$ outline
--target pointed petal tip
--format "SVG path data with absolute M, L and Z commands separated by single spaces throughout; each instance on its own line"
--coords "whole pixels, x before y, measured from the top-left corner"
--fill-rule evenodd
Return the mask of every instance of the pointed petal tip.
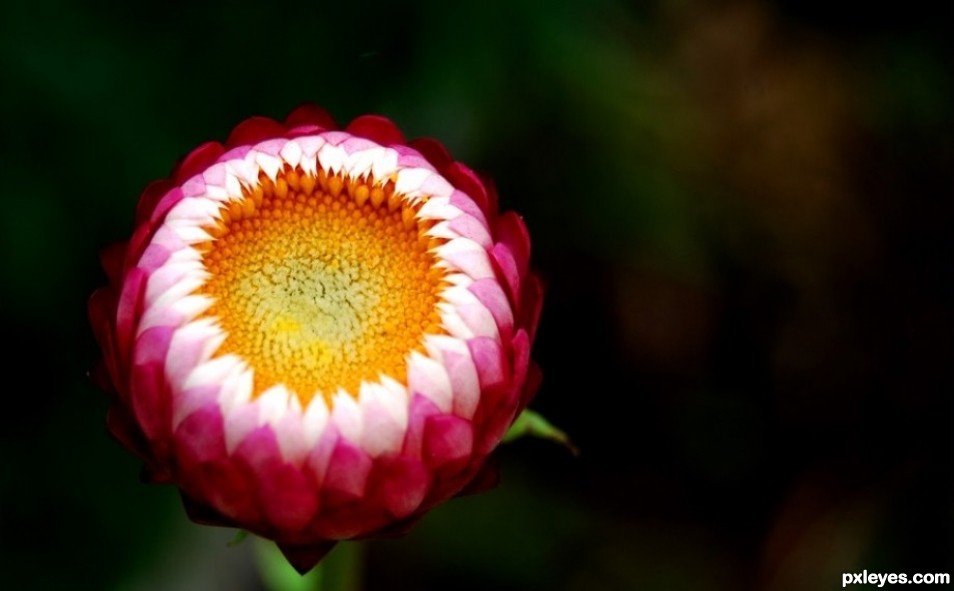
M 302 575 L 306 574 L 313 568 L 334 548 L 337 543 L 336 541 L 326 541 L 318 544 L 310 545 L 296 545 L 277 543 L 276 544 L 279 549 L 288 561 L 297 572 Z

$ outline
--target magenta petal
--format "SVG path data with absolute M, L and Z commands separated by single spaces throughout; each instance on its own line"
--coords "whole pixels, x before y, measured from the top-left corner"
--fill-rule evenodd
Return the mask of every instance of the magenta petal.
M 133 357 L 134 367 L 131 377 L 132 407 L 137 421 L 149 440 L 156 439 L 168 434 L 171 424 L 170 401 L 164 376 L 164 363 L 173 332 L 171 327 L 162 326 L 146 330 L 137 338 Z
M 421 457 L 424 439 L 424 430 L 426 426 L 426 420 L 429 416 L 440 413 L 439 408 L 428 398 L 419 394 L 413 394 L 408 415 L 408 425 L 402 449 L 403 454 L 413 458 Z
M 243 467 L 239 467 L 232 459 L 205 462 L 196 467 L 194 476 L 198 479 L 202 496 L 223 515 L 227 516 L 247 529 L 258 530 L 262 529 L 263 518 L 262 511 L 257 502 L 253 477 Z
M 429 473 L 420 462 L 404 456 L 379 457 L 375 463 L 375 469 L 370 488 L 371 493 L 382 506 L 394 517 L 401 518 L 410 515 L 423 502 L 429 483 Z
M 343 498 L 358 498 L 365 493 L 368 478 L 372 464 L 371 458 L 359 448 L 343 439 L 339 439 L 328 466 L 323 484 L 324 492 L 336 500 Z
M 300 469 L 285 461 L 278 446 L 275 434 L 270 426 L 265 425 L 256 429 L 246 436 L 235 452 L 236 459 L 244 464 L 255 476 L 260 504 L 267 520 L 287 533 L 302 530 L 311 520 L 317 509 L 317 494 L 315 488 Z
M 201 463 L 225 459 L 226 453 L 222 413 L 217 404 L 210 404 L 193 412 L 180 423 L 175 432 L 175 450 L 179 466 L 184 472 L 188 472 Z
M 473 429 L 470 421 L 451 415 L 437 415 L 428 418 L 425 430 L 424 452 L 423 457 L 428 466 L 433 469 L 447 463 L 469 458 L 473 450 Z
M 497 342 L 488 337 L 478 337 L 468 340 L 467 344 L 477 369 L 481 388 L 484 392 L 500 389 L 508 384 L 509 369 L 504 351 Z
M 318 494 L 314 485 L 298 467 L 288 463 L 275 463 L 268 466 L 268 469 L 261 471 L 264 481 L 260 484 L 262 492 L 266 517 L 273 524 L 286 532 L 297 532 L 303 530 L 311 521 L 318 509 Z

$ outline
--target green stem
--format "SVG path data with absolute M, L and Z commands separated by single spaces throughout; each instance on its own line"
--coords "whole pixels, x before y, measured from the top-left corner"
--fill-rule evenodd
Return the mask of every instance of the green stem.
M 304 576 L 300 575 L 287 561 L 274 543 L 256 537 L 255 546 L 260 575 L 265 587 L 269 591 L 359 591 L 361 587 L 361 580 L 363 556 L 363 548 L 361 544 L 353 542 L 339 543 L 322 561 L 318 566 Z

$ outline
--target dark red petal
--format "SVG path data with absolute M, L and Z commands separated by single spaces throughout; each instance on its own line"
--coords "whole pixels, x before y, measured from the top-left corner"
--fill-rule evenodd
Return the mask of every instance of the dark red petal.
M 484 464 L 468 484 L 464 486 L 456 496 L 463 496 L 475 494 L 487 491 L 496 487 L 500 481 L 500 471 L 498 462 L 495 456 L 491 456 L 486 459 Z
M 233 129 L 226 142 L 226 149 L 231 149 L 238 146 L 254 144 L 269 139 L 279 138 L 284 136 L 287 130 L 285 126 L 270 118 L 264 117 L 252 117 L 242 122 Z
M 317 126 L 326 130 L 337 130 L 337 124 L 327 111 L 317 105 L 311 104 L 303 104 L 292 111 L 285 119 L 285 126 L 290 129 L 295 127 L 312 125 Z
M 121 406 L 113 405 L 108 409 L 106 420 L 107 430 L 119 443 L 144 461 L 149 461 L 148 445 L 145 438 L 138 427 L 125 409 Z
M 114 395 L 116 394 L 117 389 L 112 379 L 108 368 L 104 359 L 99 359 L 88 373 L 88 376 L 95 386 L 109 394 Z
M 353 135 L 371 140 L 383 146 L 404 144 L 406 141 L 403 135 L 396 125 L 388 119 L 384 117 L 376 115 L 363 115 L 353 120 L 347 127 L 345 131 Z
M 496 216 L 499 210 L 499 200 L 498 193 L 495 182 L 492 178 L 484 174 L 478 174 L 479 178 L 486 189 L 487 193 L 488 209 L 488 216 L 492 218 Z
M 88 301 L 88 317 L 96 340 L 104 356 L 103 363 L 104 368 L 107 372 L 107 376 L 91 375 L 95 381 L 105 376 L 112 389 L 117 389 L 119 385 L 117 378 L 119 378 L 116 353 L 115 328 L 114 324 L 116 311 L 117 297 L 115 290 L 111 288 L 99 288 L 91 295 Z M 101 383 L 97 382 L 97 386 L 104 387 Z
M 490 203 L 488 193 L 483 183 L 476 173 L 466 166 L 459 162 L 454 162 L 442 170 L 442 176 L 455 187 L 467 195 L 475 201 L 489 221 L 493 220 L 493 215 L 495 211 L 490 208 Z
M 423 459 L 432 470 L 448 463 L 470 458 L 473 448 L 474 433 L 471 421 L 455 416 L 442 414 L 429 417 L 426 423 L 424 439 Z
M 383 528 L 370 533 L 366 536 L 362 536 L 357 539 L 392 539 L 402 537 L 408 534 L 413 527 L 418 523 L 423 516 L 423 511 L 418 511 L 417 513 L 407 518 L 392 523 Z
M 190 498 L 180 491 L 181 499 L 187 515 L 189 519 L 198 524 L 226 527 L 241 527 L 233 521 L 207 505 L 198 502 Z
M 100 259 L 102 267 L 107 276 L 110 285 L 115 286 L 120 285 L 121 281 L 123 268 L 128 242 L 116 242 L 100 251 Z
M 326 541 L 318 544 L 310 545 L 290 545 L 278 543 L 276 544 L 287 560 L 300 574 L 304 575 L 320 562 L 335 546 L 337 542 L 331 541 Z
M 208 142 L 201 145 L 188 154 L 175 168 L 172 175 L 172 179 L 175 184 L 180 185 L 190 178 L 202 172 L 214 163 L 219 156 L 224 153 L 225 149 L 219 142 Z
M 518 264 L 514 255 L 509 246 L 503 243 L 496 243 L 490 253 L 491 264 L 495 271 L 497 278 L 506 289 L 508 296 L 513 304 L 514 309 L 518 309 L 522 299 L 521 289 L 522 281 L 522 277 L 519 271 Z
M 529 364 L 526 377 L 521 394 L 521 398 L 520 411 L 527 407 L 535 395 L 542 381 L 543 374 L 537 363 L 531 360 Z
M 422 154 L 435 168 L 438 172 L 443 174 L 443 171 L 453 163 L 453 159 L 443 144 L 432 138 L 419 138 L 410 142 L 409 146 Z
M 517 267 L 518 274 L 522 277 L 527 274 L 530 254 L 530 240 L 526 227 L 521 217 L 512 211 L 504 212 L 497 220 L 493 229 L 495 241 L 505 244 L 509 247 Z
M 385 508 L 393 518 L 403 518 L 412 514 L 421 504 L 430 485 L 430 475 L 420 461 L 404 456 L 383 456 L 376 459 L 374 468 L 368 489 L 369 489 L 371 502 Z
M 540 279 L 536 274 L 530 274 L 524 284 L 522 299 L 519 312 L 520 316 L 518 322 L 521 327 L 527 330 L 530 337 L 531 343 L 535 338 L 537 329 L 542 309 L 544 288 Z
M 143 465 L 141 473 L 141 480 L 146 483 L 151 484 L 171 484 L 174 480 L 170 472 L 165 467 L 147 463 Z
M 175 186 L 169 179 L 160 179 L 152 182 L 143 190 L 136 208 L 135 219 L 135 225 L 138 226 L 150 219 L 153 210 L 165 194 Z

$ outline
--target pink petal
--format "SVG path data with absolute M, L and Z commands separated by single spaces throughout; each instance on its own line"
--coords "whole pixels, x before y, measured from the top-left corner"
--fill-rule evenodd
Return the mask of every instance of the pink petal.
M 500 332 L 501 340 L 505 342 L 509 341 L 512 335 L 514 319 L 510 303 L 500 285 L 497 281 L 490 279 L 479 279 L 467 287 L 480 301 L 492 315 Z

